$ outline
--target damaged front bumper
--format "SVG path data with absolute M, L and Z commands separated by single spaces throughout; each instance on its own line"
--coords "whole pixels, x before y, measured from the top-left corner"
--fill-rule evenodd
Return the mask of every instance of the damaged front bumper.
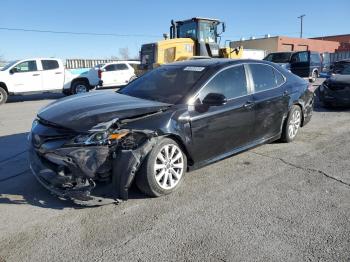
M 125 148 L 122 144 L 112 147 L 107 145 L 101 146 L 77 147 L 64 147 L 52 148 L 49 144 L 55 142 L 49 141 L 47 144 L 43 143 L 40 147 L 36 147 L 30 141 L 29 157 L 30 167 L 37 180 L 47 189 L 60 198 L 73 200 L 77 204 L 88 206 L 93 206 L 117 203 L 121 200 L 128 200 L 128 190 L 144 158 L 151 150 L 156 143 L 157 139 L 153 132 L 145 134 L 146 139 L 139 145 L 131 149 Z M 30 133 L 29 140 L 32 141 L 33 134 Z

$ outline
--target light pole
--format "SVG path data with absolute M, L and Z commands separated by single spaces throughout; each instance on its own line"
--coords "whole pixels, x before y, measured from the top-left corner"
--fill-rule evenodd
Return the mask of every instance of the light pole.
M 300 29 L 300 38 L 304 37 L 303 36 L 303 18 L 307 15 L 304 14 L 298 17 L 299 18 L 301 23 L 300 24 L 301 28 Z

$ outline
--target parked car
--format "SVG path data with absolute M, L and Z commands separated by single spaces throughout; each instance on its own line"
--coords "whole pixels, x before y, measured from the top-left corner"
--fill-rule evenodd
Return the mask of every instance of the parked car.
M 329 78 L 327 78 L 319 88 L 319 97 L 323 104 L 328 107 L 333 106 L 350 106 L 350 60 L 343 60 L 335 63 L 331 68 L 331 74 Z
M 94 69 L 98 71 L 98 74 L 101 79 L 100 87 L 112 87 L 123 86 L 127 84 L 136 78 L 135 70 L 140 63 L 141 62 L 135 61 L 117 61 L 119 62 L 114 62 L 97 65 Z
M 275 63 L 279 65 L 287 70 L 290 70 L 290 62 L 293 52 L 272 52 L 274 53 L 269 53 L 263 60 Z
M 299 51 L 301 52 L 296 52 L 292 55 L 290 64 L 290 68 L 291 72 L 301 77 L 309 78 L 310 82 L 315 82 L 319 75 L 322 70 L 322 59 L 320 53 L 312 51 Z
M 93 69 L 78 75 L 74 74 L 65 69 L 61 59 L 43 58 L 33 58 L 31 59 L 19 60 L 11 62 L 0 70 L 0 105 L 6 102 L 9 95 L 26 93 L 31 92 L 39 92 L 61 90 L 66 94 L 73 94 L 86 92 L 98 85 L 100 80 L 97 74 Z
M 299 76 L 305 78 L 309 78 L 310 82 L 315 82 L 323 68 L 322 60 L 321 56 L 318 52 L 308 51 L 300 51 L 298 52 L 281 52 L 271 53 L 264 58 L 264 60 L 276 63 L 295 74 Z
M 264 143 L 280 139 L 288 143 L 295 139 L 300 128 L 310 121 L 313 110 L 313 95 L 306 81 L 272 63 L 256 60 L 201 59 L 173 63 L 161 66 L 145 74 L 117 92 L 104 91 L 80 95 L 74 98 L 64 98 L 47 106 L 40 111 L 34 121 L 30 136 L 30 165 L 35 176 L 45 187 L 62 197 L 90 201 L 95 200 L 90 193 L 99 180 L 112 182 L 119 198 L 127 198 L 128 189 L 134 178 L 138 187 L 147 195 L 158 196 L 171 193 L 179 187 L 187 170 L 195 169 Z

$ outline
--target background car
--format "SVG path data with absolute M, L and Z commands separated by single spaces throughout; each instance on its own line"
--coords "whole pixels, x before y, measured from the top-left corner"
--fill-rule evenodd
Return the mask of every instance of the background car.
M 99 87 L 112 87 L 123 86 L 127 84 L 136 78 L 135 70 L 140 63 L 141 62 L 135 61 L 117 61 L 119 62 L 114 62 L 102 64 L 95 66 L 95 70 L 97 70 L 99 76 L 102 81 Z
M 290 62 L 293 52 L 272 52 L 274 53 L 269 53 L 263 60 L 275 63 L 288 70 L 290 70 Z
M 331 68 L 331 73 L 329 77 L 325 80 L 318 90 L 320 100 L 322 101 L 324 105 L 328 107 L 333 106 L 350 106 L 350 60 L 343 60 L 335 63 Z
M 201 59 L 174 63 L 162 66 L 147 73 L 117 92 L 98 92 L 60 100 L 49 105 L 41 110 L 33 124 L 31 134 L 30 163 L 34 174 L 42 184 L 55 193 L 65 197 L 91 198 L 91 191 L 99 180 L 111 180 L 120 197 L 127 198 L 127 191 L 134 177 L 139 188 L 145 193 L 151 196 L 158 196 L 171 193 L 179 187 L 187 169 L 195 169 L 264 143 L 280 139 L 286 142 L 293 142 L 300 128 L 310 121 L 313 110 L 313 94 L 309 89 L 306 81 L 272 63 L 257 60 Z

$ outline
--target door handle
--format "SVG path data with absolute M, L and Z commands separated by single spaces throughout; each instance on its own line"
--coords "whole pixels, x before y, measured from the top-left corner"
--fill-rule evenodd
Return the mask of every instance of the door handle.
M 255 102 L 251 101 L 247 101 L 243 106 L 243 107 L 249 109 L 247 108 L 252 108 L 255 104 Z
M 31 76 L 40 76 L 40 74 L 34 74 Z
M 57 72 L 54 74 L 62 74 L 62 72 Z

